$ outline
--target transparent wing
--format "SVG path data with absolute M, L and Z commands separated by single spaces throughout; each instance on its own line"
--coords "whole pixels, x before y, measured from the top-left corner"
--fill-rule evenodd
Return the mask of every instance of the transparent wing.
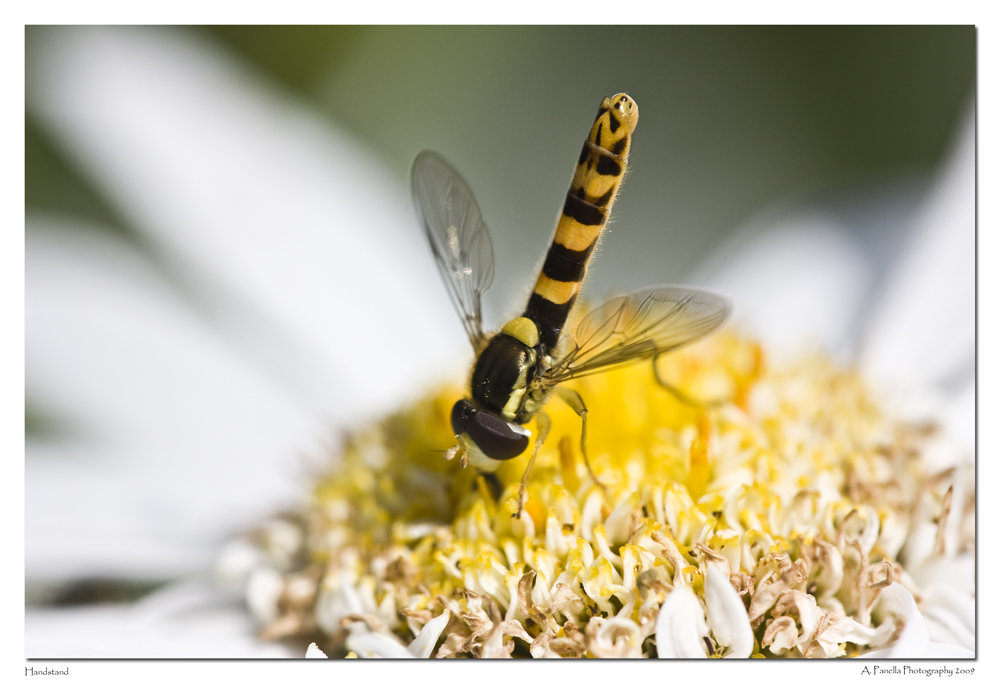
M 545 381 L 555 383 L 605 370 L 611 367 L 654 357 L 698 340 L 718 328 L 730 314 L 730 304 L 726 299 L 706 291 L 675 286 L 661 286 L 641 290 L 609 300 L 585 316 L 577 327 L 573 348 L 546 373 Z
M 434 152 L 424 151 L 419 154 L 413 164 L 411 176 L 412 192 L 417 212 L 424 226 L 439 269 L 472 344 L 478 351 L 486 343 L 482 329 L 481 295 L 491 285 L 493 274 L 493 251 L 489 234 L 474 196 L 465 181 L 445 160 Z

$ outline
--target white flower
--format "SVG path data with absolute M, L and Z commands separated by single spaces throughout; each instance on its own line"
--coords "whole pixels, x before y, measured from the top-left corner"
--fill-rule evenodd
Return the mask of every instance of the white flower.
M 97 233 L 66 230 L 65 217 L 30 215 L 26 243 L 26 375 L 30 398 L 92 431 L 76 442 L 29 442 L 26 463 L 26 575 L 54 582 L 98 572 L 160 581 L 205 571 L 214 559 L 218 541 L 280 506 L 296 503 L 303 486 L 289 471 L 288 458 L 325 437 L 329 422 L 349 424 L 397 405 L 467 354 L 459 333 L 443 339 L 438 329 L 457 329 L 418 230 L 396 232 L 396 225 L 414 223 L 403 189 L 386 178 L 366 152 L 306 108 L 290 104 L 228 57 L 179 32 L 90 28 L 54 31 L 33 47 L 28 109 L 70 156 L 88 172 L 161 256 L 157 265 L 128 245 Z M 865 363 L 874 376 L 918 378 L 920 391 L 894 386 L 905 395 L 926 397 L 919 405 L 898 403 L 901 414 L 946 416 L 940 462 L 961 465 L 974 455 L 971 425 L 975 385 L 962 368 L 970 352 L 972 127 L 922 220 L 917 245 L 899 267 L 873 321 Z M 872 273 L 863 250 L 827 218 L 793 216 L 722 254 L 702 278 L 733 294 L 744 321 L 777 345 L 797 345 L 807 334 L 848 356 Z M 150 604 L 178 598 L 176 586 L 129 607 L 78 613 L 28 610 L 26 648 L 29 656 L 273 656 L 286 650 L 252 641 L 251 627 L 211 611 L 235 602 L 203 586 L 178 604 L 198 603 L 204 621 Z M 875 609 L 898 615 L 907 625 L 891 654 L 911 657 L 923 646 L 963 653 L 975 643 L 972 565 L 957 513 L 902 550 L 926 601 L 923 616 L 898 582 L 883 590 Z M 674 586 L 660 608 L 655 629 L 659 656 L 700 657 L 712 653 L 748 657 L 754 642 L 741 599 L 720 569 L 708 565 L 704 605 L 687 585 Z M 409 648 L 363 621 L 349 624 L 348 646 L 360 656 L 429 656 L 448 620 L 436 617 L 424 625 Z M 336 583 L 315 617 L 330 634 L 350 615 L 387 610 L 347 571 L 325 581 Z M 291 587 L 247 553 L 223 563 L 228 574 L 251 581 L 251 610 L 266 622 Z M 643 633 L 611 617 L 586 634 L 599 648 L 626 656 L 639 652 Z M 819 647 L 835 649 L 844 641 L 875 644 L 885 632 L 816 619 Z M 608 534 L 593 568 L 617 576 L 608 544 L 629 531 L 624 516 L 599 527 L 599 501 L 586 511 L 587 533 Z M 509 615 L 482 633 L 482 653 L 505 657 L 504 635 L 519 637 Z M 537 605 L 568 610 L 580 608 L 556 587 L 554 567 L 546 587 L 536 581 Z M 770 631 L 772 651 L 794 648 L 798 639 L 781 616 Z M 514 597 L 500 570 L 480 573 L 483 594 Z M 292 557 L 302 542 L 290 532 L 275 534 L 274 556 Z M 404 329 L 413 362 L 384 363 L 398 348 L 397 332 Z M 370 316 L 372 306 L 391 297 L 398 302 L 393 322 Z M 974 494 L 974 478 L 952 493 L 956 508 Z M 372 254 L 397 278 L 369 277 Z M 564 541 L 557 526 L 543 531 L 554 553 Z M 224 622 L 231 640 L 206 635 Z M 359 281 L 365 281 L 368 297 L 350 295 Z M 552 654 L 540 637 L 530 651 Z M 192 288 L 180 297 L 170 278 Z M 933 306 L 926 292 L 949 293 Z M 655 610 L 656 592 L 641 610 Z

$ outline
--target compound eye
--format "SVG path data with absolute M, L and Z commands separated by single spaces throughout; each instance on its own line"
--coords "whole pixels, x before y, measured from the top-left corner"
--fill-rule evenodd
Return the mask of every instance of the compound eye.
M 453 407 L 451 414 L 451 422 L 455 436 L 459 435 L 467 431 L 467 424 L 471 416 L 476 412 L 471 403 L 467 400 L 461 398 Z
M 474 411 L 468 420 L 465 431 L 486 457 L 496 460 L 507 460 L 516 457 L 525 451 L 529 443 L 530 432 L 524 428 L 511 424 L 492 414 L 481 411 Z

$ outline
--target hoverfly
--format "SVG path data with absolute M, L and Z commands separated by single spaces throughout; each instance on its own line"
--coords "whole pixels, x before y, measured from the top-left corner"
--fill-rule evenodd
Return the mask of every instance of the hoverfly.
M 577 163 L 552 242 L 524 313 L 506 324 L 492 337 L 482 331 L 481 298 L 492 282 L 494 265 L 491 239 L 474 196 L 463 178 L 440 156 L 427 150 L 416 156 L 411 175 L 413 199 L 442 277 L 476 354 L 471 374 L 469 396 L 455 403 L 450 418 L 459 444 L 448 451 L 448 458 L 461 452 L 463 465 L 470 462 L 483 472 L 493 472 L 504 461 L 521 455 L 529 445 L 532 433 L 523 426 L 536 416 L 539 434 L 521 482 L 516 518 L 523 508 L 528 476 L 536 456 L 549 431 L 550 420 L 541 409 L 554 393 L 567 402 L 582 419 L 581 452 L 591 476 L 597 484 L 585 450 L 587 410 L 581 396 L 561 383 L 642 360 L 655 358 L 706 336 L 722 324 L 731 309 L 727 300 L 708 292 L 676 286 L 651 287 L 611 299 L 584 316 L 571 336 L 563 331 L 575 303 L 590 258 L 607 221 L 623 177 L 638 116 L 637 104 L 627 95 L 621 94 L 603 100 Z

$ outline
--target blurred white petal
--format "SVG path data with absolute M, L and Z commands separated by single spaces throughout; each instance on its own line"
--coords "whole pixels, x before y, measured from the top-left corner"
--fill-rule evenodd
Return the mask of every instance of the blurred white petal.
M 281 573 L 275 568 L 268 566 L 260 566 L 251 572 L 247 582 L 246 591 L 248 607 L 250 611 L 260 624 L 265 625 L 275 620 L 279 614 L 278 603 L 284 588 L 284 581 Z
M 910 573 L 914 580 L 920 585 L 928 588 L 937 584 L 950 585 L 954 587 L 959 587 L 971 594 L 975 586 L 976 561 L 973 553 L 964 553 L 953 558 L 937 557 L 912 567 Z
M 970 115 L 964 123 L 958 140 L 919 216 L 915 219 L 911 238 L 882 293 L 872 318 L 863 353 L 863 368 L 874 380 L 909 390 L 929 387 L 970 375 L 974 369 L 975 329 L 975 194 L 976 142 L 974 118 Z
M 800 353 L 804 347 L 819 346 L 848 362 L 858 362 L 863 373 L 889 402 L 889 409 L 907 418 L 925 419 L 931 416 L 941 423 L 951 443 L 964 450 L 949 454 L 944 466 L 975 459 L 975 119 L 971 114 L 963 121 L 954 147 L 934 182 L 918 204 L 914 215 L 897 227 L 867 227 L 869 233 L 859 237 L 850 220 L 829 209 L 797 209 L 758 219 L 737 232 L 701 269 L 698 279 L 734 299 L 734 324 L 760 338 L 774 354 Z M 906 204 L 887 191 L 887 196 L 857 200 L 862 214 L 876 214 L 888 210 L 895 221 Z M 876 258 L 876 251 L 889 251 L 887 258 Z M 880 243 L 891 239 L 889 250 Z
M 254 569 L 265 561 L 266 557 L 262 549 L 243 537 L 228 541 L 218 553 L 214 569 L 214 573 L 222 586 L 240 589 L 244 586 Z
M 261 358 L 280 369 L 317 410 L 352 418 L 382 410 L 416 394 L 469 351 L 437 278 L 432 259 L 400 182 L 395 184 L 356 144 L 316 114 L 270 88 L 234 60 L 189 34 L 163 29 L 93 27 L 50 31 L 31 54 L 32 85 L 27 94 L 29 107 L 82 168 L 104 188 L 122 213 L 137 227 L 212 286 L 234 293 L 298 340 L 299 349 L 252 346 Z M 385 361 L 402 353 L 401 362 Z
M 218 542 L 254 518 L 300 497 L 301 452 L 320 431 L 295 402 L 229 347 L 128 247 L 91 233 L 35 226 L 26 232 L 26 267 L 25 374 L 31 397 L 66 423 L 67 437 L 26 442 L 26 571 L 30 577 L 62 578 L 90 574 L 170 577 L 209 568 Z
M 976 641 L 975 637 L 976 629 L 975 619 L 976 601 L 972 594 L 944 581 L 933 583 L 924 593 L 924 608 L 923 613 L 930 640 L 971 650 L 975 649 Z M 973 585 L 957 583 L 957 585 Z
M 327 658 L 327 656 L 315 643 L 311 643 L 307 648 L 305 656 L 307 658 Z
M 911 577 L 922 591 L 924 628 L 932 642 L 974 650 L 976 629 L 976 600 L 975 587 L 976 563 L 973 553 L 967 552 L 952 557 L 938 556 L 924 561 L 909 570 Z
M 49 609 L 27 609 L 25 615 L 25 657 L 42 659 L 109 658 L 283 658 L 294 656 L 293 651 L 282 644 L 260 642 L 238 599 L 197 581 L 174 585 L 131 605 Z
M 887 408 L 912 420 L 933 419 L 941 424 L 949 441 L 959 448 L 938 464 L 944 467 L 975 460 L 976 324 L 975 256 L 976 224 L 976 140 L 975 117 L 970 113 L 962 127 L 957 142 L 913 226 L 912 234 L 874 309 L 870 326 L 862 341 L 861 367 L 886 397 Z
M 904 619 L 905 625 L 899 638 L 891 647 L 870 652 L 861 656 L 865 658 L 892 658 L 915 659 L 933 658 L 937 659 L 952 658 L 974 658 L 976 653 L 965 648 L 950 644 L 932 641 L 928 632 L 927 623 L 917 607 L 912 595 L 900 583 L 894 583 L 882 591 L 879 599 L 881 608 Z
M 341 623 L 344 618 L 353 614 L 361 614 L 365 612 L 364 607 L 355 587 L 354 581 L 349 572 L 343 570 L 336 574 L 330 574 L 324 578 L 324 586 L 316 606 L 315 617 L 319 628 L 328 633 L 338 633 L 342 628 Z
M 701 280 L 733 300 L 733 324 L 760 339 L 775 354 L 799 353 L 807 344 L 844 352 L 858 311 L 866 295 L 872 274 L 859 247 L 833 218 L 808 213 L 793 215 L 764 227 L 751 225 L 722 247 L 703 269 Z
M 976 376 L 970 376 L 948 396 L 948 400 L 938 413 L 944 431 L 963 451 L 965 461 L 974 462 L 976 457 Z

